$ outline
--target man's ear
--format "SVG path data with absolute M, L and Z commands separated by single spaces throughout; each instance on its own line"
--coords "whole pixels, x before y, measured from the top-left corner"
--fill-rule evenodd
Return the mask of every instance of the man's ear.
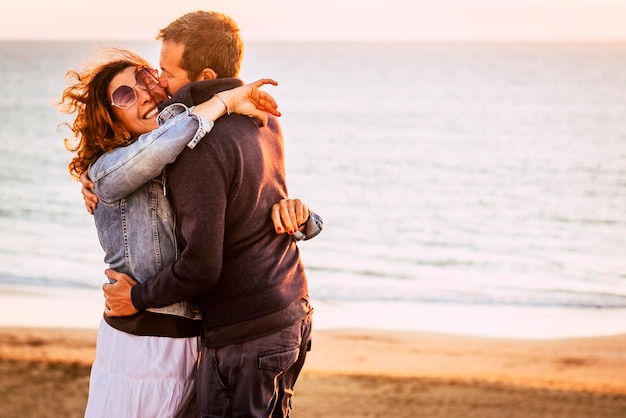
M 217 74 L 213 69 L 209 68 L 204 68 L 198 77 L 196 81 L 208 80 L 212 80 L 216 79 L 218 75 Z

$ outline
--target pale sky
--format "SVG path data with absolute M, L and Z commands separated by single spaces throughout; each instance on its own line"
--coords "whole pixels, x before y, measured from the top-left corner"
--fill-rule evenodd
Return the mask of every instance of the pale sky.
M 159 29 L 184 13 L 200 9 L 221 11 L 232 17 L 240 27 L 244 41 L 259 40 L 602 40 L 626 40 L 626 0 L 384 0 L 379 2 L 368 0 L 318 0 L 314 2 L 300 2 L 296 0 L 189 0 L 163 2 L 156 0 L 52 0 L 21 0 L 13 2 L 0 13 L 0 39 L 153 40 Z

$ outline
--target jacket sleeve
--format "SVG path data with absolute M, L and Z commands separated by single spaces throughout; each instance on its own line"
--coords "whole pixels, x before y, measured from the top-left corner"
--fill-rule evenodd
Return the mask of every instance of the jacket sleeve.
M 166 165 L 174 161 L 180 152 L 187 146 L 191 148 L 213 127 L 213 122 L 191 112 L 189 108 L 180 104 L 173 104 L 160 113 L 158 121 L 160 125 L 156 130 L 140 136 L 137 141 L 125 147 L 120 147 L 106 153 L 89 167 L 89 176 L 95 185 L 95 192 L 101 200 L 107 203 L 113 203 L 131 194 L 141 186 L 160 173 Z
M 307 220 L 303 231 L 296 231 L 292 237 L 295 241 L 308 240 L 313 238 L 317 236 L 323 229 L 323 219 L 309 208 L 309 217 Z

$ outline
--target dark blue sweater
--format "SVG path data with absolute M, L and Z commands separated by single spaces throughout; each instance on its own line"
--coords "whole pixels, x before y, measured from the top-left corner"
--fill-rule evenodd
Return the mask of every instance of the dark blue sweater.
M 285 176 L 283 140 L 280 126 L 276 118 L 270 116 L 268 125 L 262 128 L 256 119 L 233 114 L 219 118 L 213 128 L 193 149 L 185 149 L 173 164 L 166 168 L 168 192 L 176 216 L 180 255 L 175 263 L 163 269 L 158 275 L 132 288 L 132 302 L 137 309 L 166 306 L 180 300 L 192 300 L 204 311 L 204 327 L 213 328 L 257 319 L 282 310 L 308 295 L 307 278 L 295 243 L 287 233 L 277 237 L 269 214 L 273 204 L 288 196 Z M 240 80 L 231 78 L 192 83 L 181 90 L 172 100 L 190 105 L 206 100 L 216 93 L 242 84 Z

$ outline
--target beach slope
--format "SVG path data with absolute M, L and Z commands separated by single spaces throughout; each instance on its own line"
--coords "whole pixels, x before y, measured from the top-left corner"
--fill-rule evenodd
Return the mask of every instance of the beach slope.
M 545 340 L 500 339 L 390 331 L 348 330 L 319 330 L 314 333 L 313 349 L 296 388 L 293 416 L 302 418 L 317 417 L 482 417 L 543 417 L 594 418 L 626 416 L 626 335 L 603 337 Z M 0 335 L 0 417 L 82 417 L 87 395 L 89 370 L 95 351 L 96 330 L 69 329 L 1 327 Z

